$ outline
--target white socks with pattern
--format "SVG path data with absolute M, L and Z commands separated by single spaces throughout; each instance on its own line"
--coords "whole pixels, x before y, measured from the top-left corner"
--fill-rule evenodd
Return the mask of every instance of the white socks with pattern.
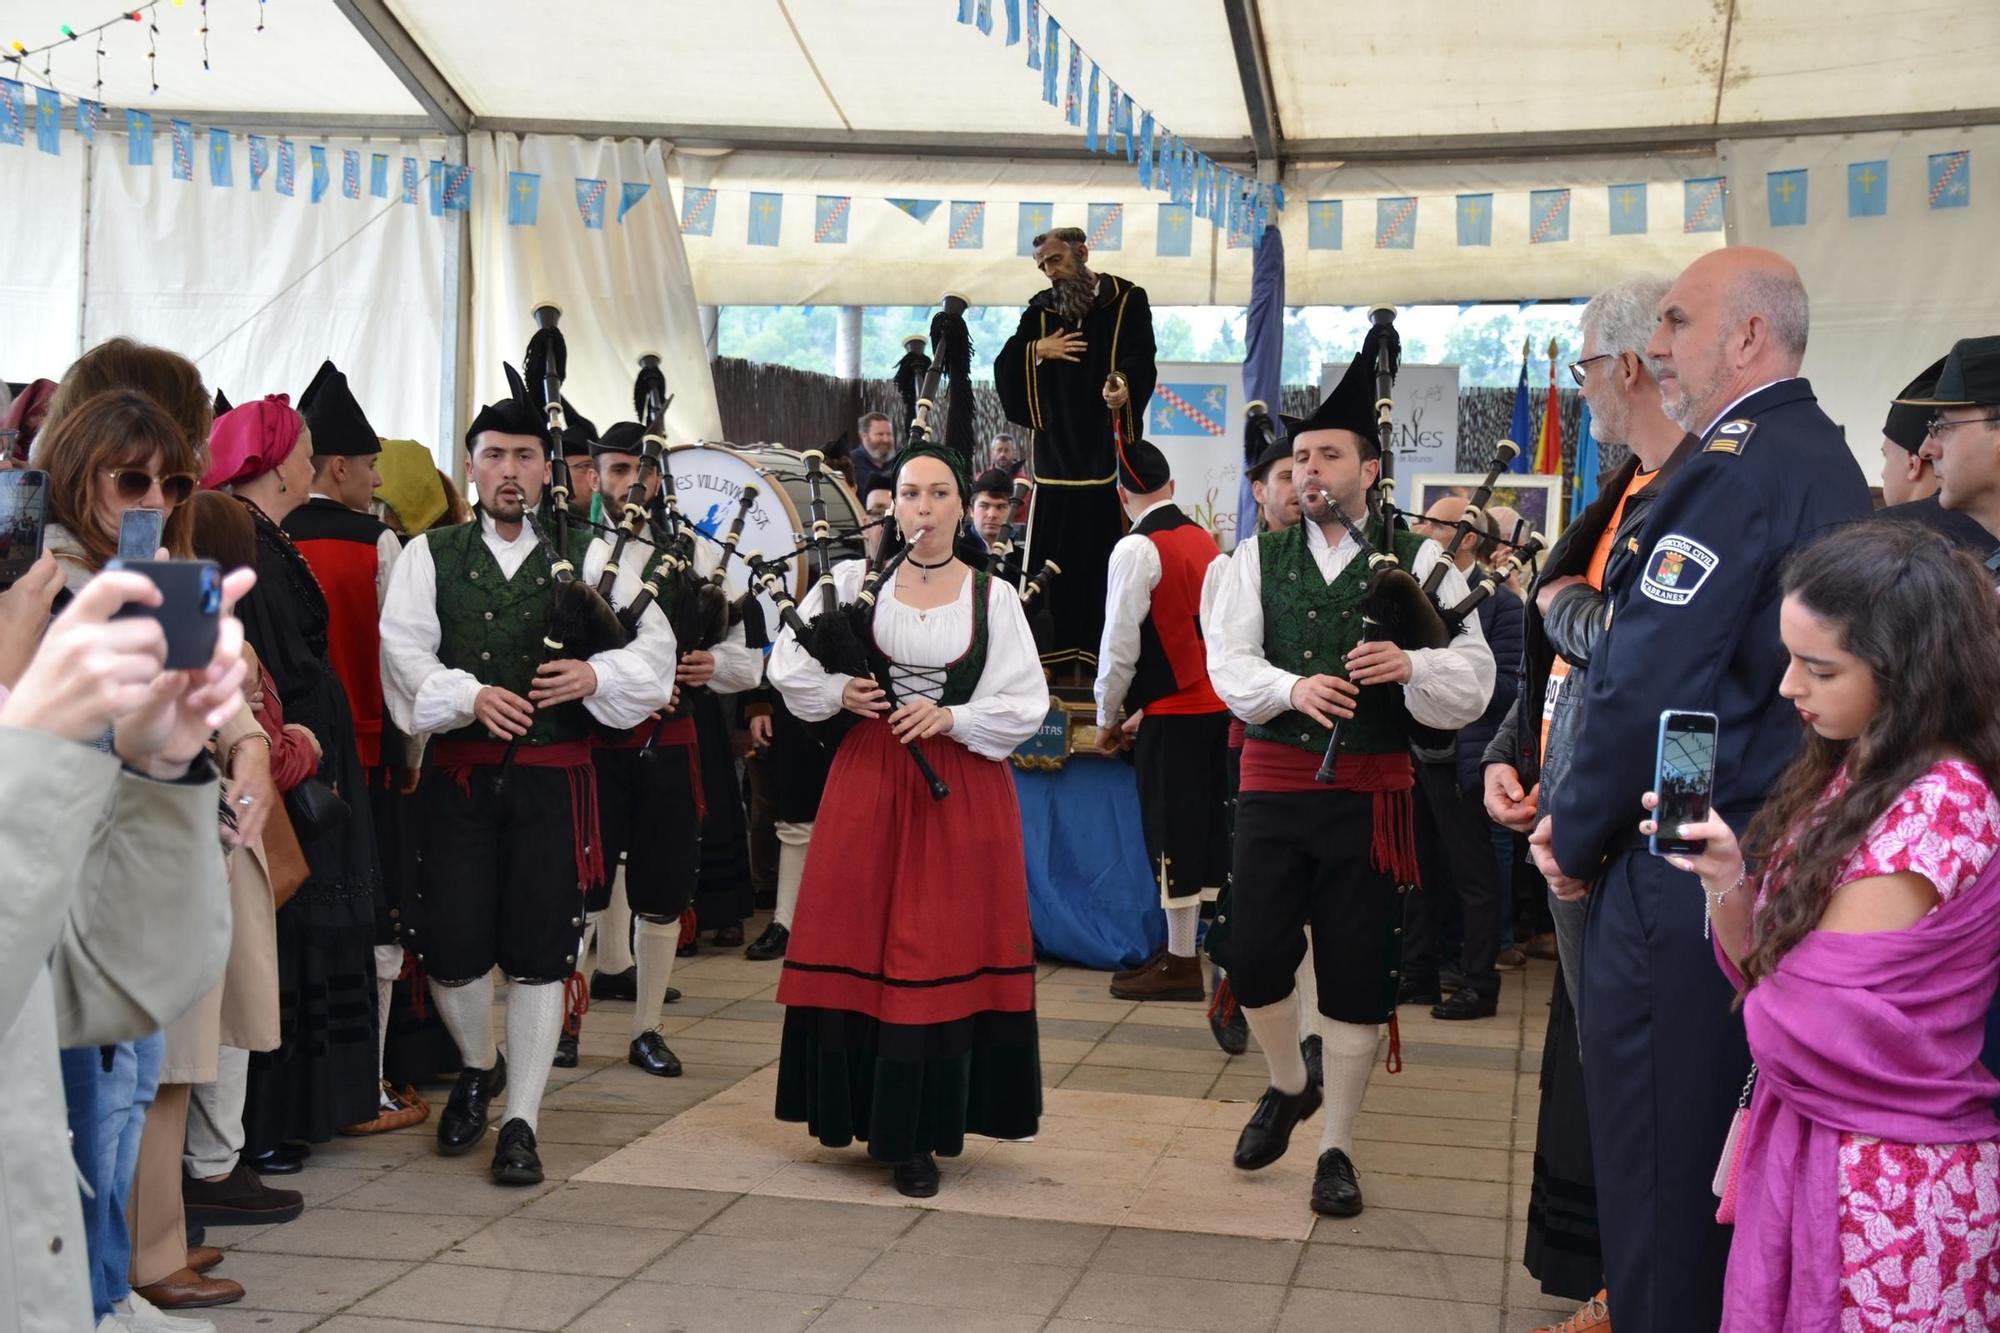
M 1348 1023 L 1320 1017 L 1320 1031 L 1323 1041 L 1324 1100 L 1320 1152 L 1337 1147 L 1352 1157 L 1354 1150 L 1354 1128 L 1372 1071 L 1378 1046 L 1377 1025 Z
M 474 980 L 460 985 L 448 985 L 432 980 L 432 994 L 440 1015 L 453 1038 L 462 1060 L 469 1068 L 492 1069 L 497 1059 L 492 1013 L 495 988 L 491 971 Z
M 1270 1072 L 1270 1085 L 1281 1093 L 1295 1095 L 1306 1090 L 1308 1073 L 1298 1042 L 1299 998 L 1295 993 L 1273 1004 L 1254 1008 L 1245 1006 L 1242 1011 L 1250 1028 L 1265 1056 Z
M 1196 939 L 1200 908 L 1199 899 L 1184 906 L 1169 906 L 1164 909 L 1168 925 L 1167 950 L 1170 955 L 1180 958 L 1193 958 L 1196 951 Z
M 637 990 L 631 1034 L 635 1039 L 659 1023 L 680 937 L 680 921 L 658 922 L 642 918 L 637 920 Z
M 565 1017 L 565 986 L 562 982 L 526 983 L 512 980 L 509 985 L 506 1020 L 509 1067 L 505 1119 L 523 1119 L 531 1130 L 537 1128 L 539 1107 L 547 1084 Z

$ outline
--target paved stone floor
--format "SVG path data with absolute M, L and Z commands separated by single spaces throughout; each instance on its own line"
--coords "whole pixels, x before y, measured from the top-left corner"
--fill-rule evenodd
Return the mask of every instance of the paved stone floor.
M 438 1333 L 477 1329 L 762 1333 L 941 1330 L 993 1333 L 1407 1329 L 1433 1333 L 1520 1333 L 1574 1307 L 1544 1296 L 1520 1265 L 1550 965 L 1507 976 L 1498 1018 L 1437 1024 L 1422 1009 L 1403 1010 L 1404 1072 L 1374 1075 L 1360 1122 L 1357 1158 L 1369 1209 L 1351 1222 L 1315 1218 L 1305 1205 L 1318 1119 L 1302 1127 L 1287 1158 L 1263 1173 L 1235 1173 L 1227 1154 L 1263 1082 L 1261 1056 L 1227 1057 L 1214 1046 L 1200 1005 L 1113 1002 L 1103 973 L 1045 964 L 1038 985 L 1047 1116 L 1034 1143 L 976 1142 L 946 1169 L 942 1194 L 920 1206 L 898 1196 L 858 1150 L 831 1152 L 769 1116 L 781 1011 L 773 999 L 779 967 L 712 952 L 678 964 L 665 1033 L 688 1070 L 680 1080 L 655 1080 L 624 1064 L 630 1006 L 600 1003 L 586 1021 L 579 1069 L 556 1072 L 540 1119 L 545 1185 L 506 1191 L 487 1182 L 485 1152 L 447 1160 L 432 1151 L 432 1127 L 324 1145 L 291 1181 L 309 1200 L 305 1216 L 283 1227 L 211 1229 L 247 1299 L 211 1314 L 224 1333 Z

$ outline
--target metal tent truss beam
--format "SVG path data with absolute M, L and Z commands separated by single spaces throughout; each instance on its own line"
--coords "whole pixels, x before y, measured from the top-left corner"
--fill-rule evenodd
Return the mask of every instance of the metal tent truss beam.
M 1252 144 L 1260 162 L 1275 162 L 1279 158 L 1282 132 L 1277 117 L 1275 96 L 1270 76 L 1257 0 L 1224 0 L 1224 8 L 1243 91 Z
M 386 0 L 333 0 L 334 5 L 353 25 L 426 112 L 434 128 L 449 134 L 464 135 L 473 128 L 474 112 L 389 9 Z

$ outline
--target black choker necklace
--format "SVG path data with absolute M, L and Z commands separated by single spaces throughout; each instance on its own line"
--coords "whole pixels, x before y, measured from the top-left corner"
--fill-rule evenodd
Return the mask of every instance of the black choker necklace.
M 934 564 L 928 564 L 916 559 L 912 554 L 906 557 L 906 562 L 924 572 L 920 573 L 920 581 L 928 582 L 932 572 L 947 567 L 955 557 L 949 553 L 944 559 Z

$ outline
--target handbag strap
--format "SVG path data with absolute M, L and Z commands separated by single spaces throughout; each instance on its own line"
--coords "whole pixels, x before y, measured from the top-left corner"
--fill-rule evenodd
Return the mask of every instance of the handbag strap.
M 1738 1110 L 1745 1110 L 1749 1103 L 1757 1076 L 1758 1070 L 1754 1061 L 1750 1067 L 1738 1104 Z

